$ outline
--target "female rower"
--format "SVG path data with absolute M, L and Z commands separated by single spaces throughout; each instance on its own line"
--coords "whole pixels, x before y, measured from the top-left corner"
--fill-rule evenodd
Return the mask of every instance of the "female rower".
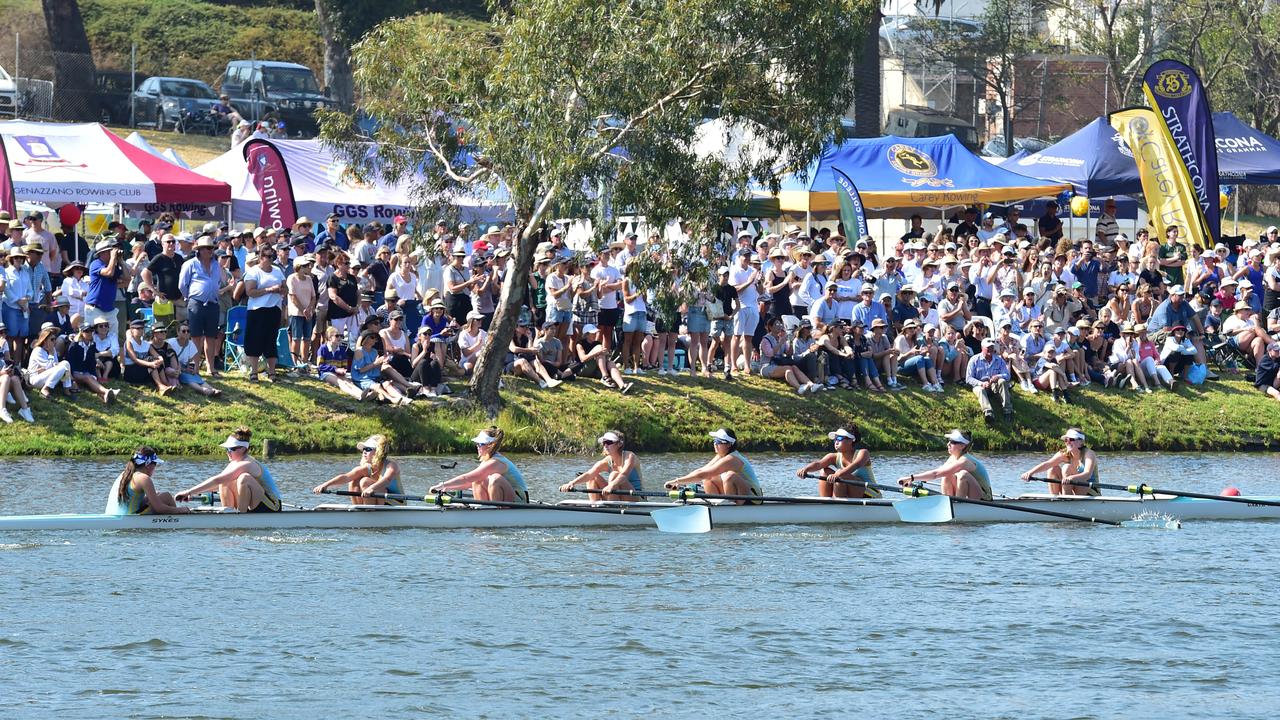
M 1086 435 L 1078 428 L 1069 428 L 1061 438 L 1065 445 L 1064 449 L 1060 450 L 1047 460 L 1024 472 L 1020 478 L 1025 482 L 1031 480 L 1036 474 L 1048 471 L 1048 477 L 1061 482 L 1048 483 L 1048 487 L 1051 493 L 1057 495 L 1100 495 L 1100 490 L 1087 484 L 1099 481 L 1098 462 L 1095 452 L 1086 446 Z
M 373 493 L 404 494 L 400 480 L 400 469 L 397 462 L 387 458 L 388 444 L 386 437 L 381 434 L 374 434 L 356 447 L 361 453 L 361 461 L 356 467 L 346 473 L 338 475 L 312 489 L 316 495 L 331 487 L 345 484 L 348 491 L 361 494 L 350 498 L 353 504 L 368 505 L 380 505 L 384 504 L 403 505 L 404 499 L 388 499 L 372 497 Z
M 633 496 L 622 494 L 616 494 L 616 491 L 642 490 L 642 476 L 639 458 L 634 452 L 624 449 L 625 437 L 621 432 L 611 430 L 603 434 L 598 440 L 602 447 L 604 457 L 586 471 L 558 488 L 562 492 L 568 492 L 575 485 L 585 483 L 590 489 L 604 491 L 590 493 L 589 497 L 593 500 L 635 500 Z
M 943 494 L 962 498 L 992 500 L 992 492 L 986 468 L 979 460 L 968 454 L 972 442 L 958 429 L 954 429 L 945 436 L 948 443 L 948 459 L 937 468 L 900 478 L 897 483 L 902 486 L 909 486 L 921 481 L 936 480 L 940 482 Z
M 188 508 L 177 505 L 174 496 L 167 492 L 157 492 L 152 481 L 157 467 L 165 462 L 158 457 L 154 449 L 148 446 L 141 446 L 127 462 L 124 469 L 115 481 L 109 503 L 114 503 L 114 510 L 107 513 L 121 515 L 162 514 L 182 514 L 191 512 Z
M 875 483 L 869 451 L 861 442 L 861 435 L 859 427 L 853 424 L 852 431 L 841 428 L 829 433 L 828 437 L 834 444 L 833 451 L 797 470 L 796 476 L 802 478 L 815 471 L 822 471 L 818 486 L 821 497 L 851 498 L 880 497 L 879 491 L 863 486 L 838 482 L 838 480 L 854 480 L 867 483 Z
M 522 474 L 514 463 L 500 453 L 504 432 L 495 426 L 490 426 L 471 440 L 476 446 L 479 463 L 473 470 L 432 486 L 429 492 L 436 493 L 452 490 L 470 488 L 474 497 L 479 500 L 529 503 L 528 490 Z
M 752 465 L 738 450 L 738 440 L 732 430 L 721 428 L 709 434 L 713 441 L 715 457 L 700 468 L 664 484 L 667 489 L 676 489 L 683 485 L 688 485 L 701 482 L 706 493 L 744 496 L 749 495 L 761 496 L 763 493 Z M 737 504 L 745 504 L 745 500 Z
M 191 496 L 213 489 L 219 492 L 223 506 L 241 512 L 278 512 L 281 508 L 280 493 L 268 469 L 249 454 L 251 431 L 244 427 L 239 427 L 219 446 L 225 449 L 228 456 L 228 463 L 222 472 L 209 478 L 176 496 L 177 501 L 187 501 Z

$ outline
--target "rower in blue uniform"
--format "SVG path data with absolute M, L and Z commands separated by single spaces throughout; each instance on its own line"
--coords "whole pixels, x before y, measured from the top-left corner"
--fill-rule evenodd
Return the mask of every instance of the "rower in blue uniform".
M 252 433 L 248 428 L 239 427 L 219 446 L 225 449 L 228 456 L 228 463 L 224 470 L 176 496 L 177 501 L 184 501 L 199 493 L 210 490 L 217 490 L 223 506 L 241 512 L 278 512 L 281 508 L 280 493 L 268 469 L 250 455 L 249 449 Z
M 512 461 L 500 453 L 504 432 L 494 425 L 480 432 L 472 440 L 476 447 L 479 463 L 477 468 L 430 487 L 431 494 L 451 490 L 470 488 L 476 500 L 529 503 L 528 489 L 522 474 Z
M 712 439 L 715 456 L 707 463 L 698 469 L 664 484 L 667 489 L 702 483 L 704 493 L 745 496 L 751 495 L 758 496 L 764 495 L 751 463 L 738 451 L 738 441 L 733 431 L 727 428 L 721 428 L 708 435 Z M 747 504 L 746 500 L 739 500 L 737 504 Z M 760 501 L 749 501 L 758 505 Z
M 862 445 L 860 429 L 852 424 L 852 431 L 841 428 L 829 433 L 828 438 L 834 443 L 833 451 L 797 470 L 796 476 L 802 478 L 815 471 L 823 473 L 819 479 L 819 494 L 823 497 L 852 498 L 881 498 L 880 491 L 865 486 L 838 482 L 840 480 L 850 480 L 873 484 L 875 483 L 869 450 Z
M 114 483 L 105 515 L 181 514 L 190 512 L 189 508 L 177 505 L 174 496 L 167 492 L 158 492 L 154 486 L 153 479 L 158 467 L 164 463 L 153 448 L 142 445 L 131 457 Z
M 1065 447 L 1047 460 L 1035 466 L 1021 475 L 1023 482 L 1028 481 L 1035 475 L 1047 471 L 1050 479 L 1060 481 L 1048 483 L 1049 490 L 1052 494 L 1073 495 L 1100 495 L 1100 490 L 1088 484 L 1099 482 L 1099 465 L 1096 453 L 1086 445 L 1086 436 L 1079 428 L 1069 428 L 1061 438 Z
M 630 501 L 638 498 L 625 494 L 616 494 L 616 491 L 642 491 L 642 476 L 639 458 L 634 452 L 624 449 L 625 437 L 622 432 L 611 430 L 597 438 L 602 447 L 604 457 L 583 473 L 559 488 L 560 492 L 569 492 L 575 485 L 584 483 L 589 489 L 603 491 L 590 493 L 589 498 L 593 500 L 611 500 Z
M 385 498 L 373 497 L 374 494 L 402 495 L 404 491 L 400 479 L 400 468 L 396 461 L 388 458 L 388 440 L 383 434 L 375 434 L 356 446 L 361 454 L 360 463 L 350 471 L 336 476 L 312 489 L 318 494 L 331 487 L 345 484 L 348 491 L 360 494 L 351 498 L 353 504 L 380 504 L 405 505 L 404 498 Z
M 905 487 L 925 481 L 935 480 L 940 483 L 942 494 L 963 498 L 986 500 L 992 500 L 993 496 L 988 473 L 982 462 L 970 454 L 971 442 L 960 430 L 954 429 L 945 436 L 948 443 L 948 458 L 942 465 L 932 470 L 919 472 L 909 476 L 899 478 L 898 483 Z

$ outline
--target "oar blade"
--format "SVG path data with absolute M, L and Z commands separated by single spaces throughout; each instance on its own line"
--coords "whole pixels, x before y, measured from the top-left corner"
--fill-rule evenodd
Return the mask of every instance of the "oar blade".
M 950 497 L 943 495 L 933 495 L 925 497 L 896 500 L 892 504 L 899 517 L 903 522 L 916 523 L 943 523 L 951 521 L 954 517 L 952 505 Z
M 676 507 L 651 510 L 650 515 L 659 531 L 669 533 L 692 534 L 711 532 L 712 527 L 711 517 L 708 507 L 704 505 L 685 505 Z

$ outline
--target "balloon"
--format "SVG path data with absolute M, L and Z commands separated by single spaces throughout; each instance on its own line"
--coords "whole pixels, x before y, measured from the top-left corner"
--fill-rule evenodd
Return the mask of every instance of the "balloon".
M 108 215 L 89 215 L 86 221 L 86 232 L 90 235 L 99 235 L 105 231 L 108 223 L 112 218 Z
M 66 204 L 56 209 L 62 228 L 71 228 L 80 220 L 81 214 L 80 208 L 74 204 Z
M 1229 196 L 1225 193 L 1220 192 L 1219 200 L 1220 208 L 1221 210 L 1225 210 L 1228 206 L 1229 202 Z
M 1078 217 L 1083 217 L 1088 215 L 1089 209 L 1089 201 L 1087 197 L 1083 196 L 1074 196 L 1070 202 L 1070 208 L 1073 216 Z

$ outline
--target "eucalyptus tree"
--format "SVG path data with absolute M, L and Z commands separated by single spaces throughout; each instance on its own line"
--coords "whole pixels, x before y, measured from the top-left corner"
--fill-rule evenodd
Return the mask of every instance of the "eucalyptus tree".
M 389 21 L 372 30 L 355 48 L 354 75 L 362 122 L 349 115 L 326 114 L 322 134 L 357 162 L 360 141 L 377 142 L 378 172 L 392 180 L 426 170 L 416 189 L 423 216 L 462 196 L 499 188 L 509 195 L 520 231 L 490 335 L 472 379 L 471 390 L 490 414 L 500 408 L 498 382 L 543 227 L 558 209 L 581 204 L 594 189 L 610 183 L 652 219 L 695 218 L 717 198 L 744 194 L 749 182 L 776 189 L 783 157 L 802 168 L 838 130 L 840 116 L 853 97 L 849 79 L 857 52 L 856 39 L 874 5 L 873 0 L 616 0 L 494 0 L 488 27 L 466 27 L 430 13 Z M 756 143 L 767 150 L 734 158 L 699 156 L 692 143 L 700 123 L 716 116 L 729 127 L 751 126 Z

